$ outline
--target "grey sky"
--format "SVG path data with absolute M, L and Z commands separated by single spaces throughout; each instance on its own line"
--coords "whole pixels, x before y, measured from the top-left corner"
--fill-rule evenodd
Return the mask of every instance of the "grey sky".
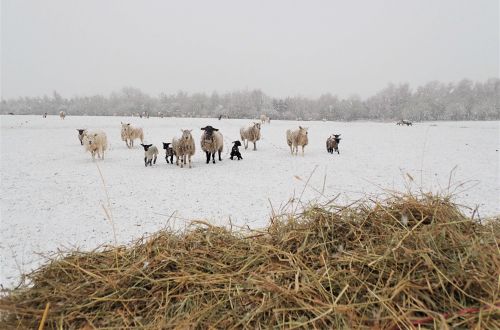
M 414 87 L 432 80 L 455 81 L 465 78 L 480 80 L 499 76 L 499 0 L 329 1 L 233 1 L 127 1 L 85 0 L 35 1 L 1 0 L 1 89 L 3 98 L 49 94 L 56 90 L 67 98 L 74 95 L 107 94 L 124 86 L 133 86 L 153 95 L 160 93 L 225 91 L 259 88 L 273 96 L 301 95 L 312 97 L 328 92 L 344 97 L 355 94 L 366 97 L 385 87 L 388 82 L 408 82 Z

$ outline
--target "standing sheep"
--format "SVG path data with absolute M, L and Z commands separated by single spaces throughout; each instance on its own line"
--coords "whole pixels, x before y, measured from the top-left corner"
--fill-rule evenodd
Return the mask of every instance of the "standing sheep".
M 327 152 L 332 154 L 335 152 L 336 152 L 339 154 L 338 144 L 339 145 L 341 138 L 338 137 L 342 134 L 332 134 L 327 140 L 326 142 Z
M 90 151 L 93 159 L 95 159 L 96 152 L 99 158 L 104 159 L 104 152 L 107 148 L 107 138 L 106 133 L 100 130 L 97 130 L 92 132 L 88 132 L 84 134 L 83 141 L 86 151 Z
M 245 146 L 245 149 L 249 148 L 248 147 L 248 143 L 249 141 L 253 143 L 254 145 L 254 149 L 252 150 L 257 150 L 256 147 L 256 141 L 260 140 L 260 134 L 261 124 L 257 122 L 253 122 L 252 124 L 246 127 L 242 127 L 240 130 L 240 136 L 242 141 Z
M 60 111 L 59 114 L 60 118 L 64 120 L 66 115 L 65 111 Z
M 286 133 L 287 143 L 290 148 L 292 156 L 294 152 L 295 149 L 295 155 L 297 155 L 298 151 L 298 147 L 301 146 L 302 148 L 302 156 L 304 156 L 304 148 L 308 143 L 308 131 L 307 133 L 308 128 L 304 128 L 300 126 L 299 125 L 299 129 L 291 131 L 290 129 L 286 131 Z
M 195 152 L 195 143 L 191 133 L 192 130 L 185 130 L 181 129 L 182 135 L 180 138 L 174 138 L 172 141 L 172 146 L 174 153 L 176 156 L 176 165 L 179 165 L 179 159 L 181 159 L 181 169 L 186 163 L 191 169 L 191 158 Z
M 168 143 L 162 142 L 163 144 L 163 148 L 165 151 L 165 158 L 168 164 L 169 162 L 169 156 L 170 158 L 170 163 L 173 164 L 173 159 L 174 153 L 172 145 L 172 143 Z
M 78 133 L 78 138 L 81 144 L 82 146 L 83 144 L 83 138 L 87 131 L 86 129 L 77 129 Z
M 207 165 L 210 161 L 211 156 L 212 157 L 212 161 L 215 165 L 215 153 L 218 152 L 219 161 L 222 161 L 221 155 L 223 148 L 223 137 L 221 133 L 216 129 L 211 126 L 207 126 L 200 129 L 204 131 L 201 137 L 201 149 L 205 152 L 206 156 L 206 161 Z
M 135 128 L 128 123 L 121 123 L 122 126 L 121 131 L 121 137 L 122 141 L 125 141 L 128 148 L 132 148 L 134 144 L 134 140 L 136 139 L 140 139 L 141 143 L 143 143 L 144 137 L 143 131 L 142 128 Z
M 145 145 L 141 143 L 145 151 L 145 155 L 144 160 L 146 168 L 148 165 L 152 166 L 152 162 L 154 164 L 156 164 L 157 156 L 159 152 L 158 151 L 157 147 L 152 145 L 152 144 Z

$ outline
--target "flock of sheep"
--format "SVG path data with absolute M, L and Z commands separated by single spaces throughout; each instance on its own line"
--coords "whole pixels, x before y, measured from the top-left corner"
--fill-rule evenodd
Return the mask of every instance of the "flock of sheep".
M 194 139 L 192 135 L 192 130 L 185 129 L 181 129 L 181 136 L 173 138 L 171 143 L 163 142 L 163 147 L 167 163 L 173 163 L 173 157 L 176 157 L 175 163 L 182 168 L 186 165 L 191 168 L 191 158 L 195 153 L 196 149 Z M 144 150 L 144 163 L 146 167 L 155 164 L 159 153 L 158 148 L 151 144 L 144 144 L 144 133 L 142 128 L 134 127 L 129 123 L 121 122 L 121 138 L 126 144 L 128 148 L 133 148 L 134 144 L 134 140 L 139 139 Z M 224 146 L 224 141 L 222 133 L 218 129 L 211 126 L 206 126 L 201 129 L 203 132 L 201 136 L 200 145 L 202 150 L 206 156 L 206 163 L 215 163 L 217 154 L 219 161 L 223 161 L 221 156 Z M 79 142 L 84 146 L 86 151 L 90 151 L 93 160 L 97 154 L 98 158 L 104 159 L 104 153 L 108 146 L 107 137 L 105 132 L 101 130 L 88 131 L 87 129 L 77 129 Z M 286 140 L 292 155 L 297 155 L 300 146 L 302 149 L 302 156 L 304 156 L 304 149 L 308 144 L 308 128 L 300 126 L 296 129 L 286 131 Z M 249 142 L 253 143 L 253 150 L 257 150 L 257 142 L 261 137 L 260 131 L 262 123 L 270 123 L 269 117 L 261 118 L 262 122 L 253 122 L 246 126 L 240 128 L 240 137 L 244 147 L 248 148 Z M 326 148 L 329 153 L 337 152 L 339 154 L 338 146 L 341 139 L 339 134 L 333 134 L 326 140 Z M 238 160 L 243 159 L 238 147 L 243 145 L 240 141 L 233 141 L 230 158 L 237 157 Z

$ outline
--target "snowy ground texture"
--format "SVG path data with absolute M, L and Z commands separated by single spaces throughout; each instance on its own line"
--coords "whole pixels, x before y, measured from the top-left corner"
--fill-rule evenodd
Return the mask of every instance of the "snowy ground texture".
M 214 224 L 227 225 L 230 219 L 234 225 L 257 228 L 266 226 L 273 208 L 277 213 L 294 197 L 305 203 L 316 200 L 323 201 L 338 195 L 337 204 L 346 203 L 370 194 L 380 194 L 385 189 L 405 190 L 408 185 L 434 191 L 447 191 L 451 175 L 452 192 L 458 192 L 457 201 L 472 207 L 478 206 L 481 217 L 500 214 L 499 150 L 500 138 L 500 122 L 436 122 L 416 123 L 411 127 L 397 126 L 393 123 L 351 122 L 310 122 L 276 121 L 263 125 L 257 151 L 240 149 L 244 160 L 229 160 L 230 142 L 239 139 L 239 129 L 251 120 L 230 120 L 177 118 L 67 117 L 64 121 L 55 116 L 1 116 L 1 173 L 0 284 L 7 288 L 17 283 L 21 272 L 28 272 L 42 261 L 39 253 L 46 254 L 57 250 L 77 247 L 87 249 L 114 242 L 112 226 L 102 207 L 110 204 L 117 241 L 123 244 L 167 226 L 182 227 L 190 220 L 203 219 Z M 192 129 L 197 148 L 192 170 L 165 163 L 161 141 L 170 142 L 173 136 L 179 136 L 181 128 Z M 120 121 L 128 122 L 144 128 L 145 140 L 158 146 L 161 153 L 156 166 L 144 168 L 142 147 L 138 144 L 131 151 L 120 138 Z M 206 165 L 199 144 L 201 129 L 205 124 L 219 128 L 225 139 L 224 161 Z M 77 128 L 102 129 L 107 133 L 109 146 L 104 160 L 93 162 L 89 153 L 85 153 L 77 138 Z M 285 138 L 285 130 L 300 125 L 309 127 L 309 143 L 303 156 L 291 157 Z M 341 134 L 340 155 L 326 153 L 325 139 L 333 133 Z M 311 175 L 309 185 L 305 188 L 305 183 Z M 410 184 L 408 174 L 415 180 Z M 103 185 L 98 166 L 104 179 Z

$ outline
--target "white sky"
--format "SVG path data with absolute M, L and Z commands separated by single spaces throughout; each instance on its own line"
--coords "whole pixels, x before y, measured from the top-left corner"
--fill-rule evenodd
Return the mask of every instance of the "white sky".
M 50 95 L 54 89 L 66 97 L 77 95 L 107 94 L 124 86 L 133 86 L 153 95 L 163 92 L 174 93 L 181 89 L 190 92 L 224 92 L 233 90 L 259 88 L 269 95 L 279 97 L 299 95 L 314 97 L 327 92 L 345 97 L 356 93 L 366 98 L 391 83 L 409 82 L 414 88 L 431 80 L 456 81 L 465 78 L 482 81 L 499 75 L 499 0 L 325 1 L 256 0 L 166 1 L 48 0 L 41 1 L 1 0 L 1 90 L 3 98 Z

